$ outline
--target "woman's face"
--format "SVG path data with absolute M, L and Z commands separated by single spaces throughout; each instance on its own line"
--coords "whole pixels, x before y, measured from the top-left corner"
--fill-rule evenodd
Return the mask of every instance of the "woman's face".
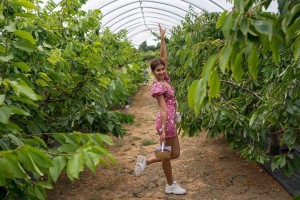
M 165 66 L 160 64 L 155 68 L 155 70 L 153 72 L 154 75 L 157 80 L 164 80 Z

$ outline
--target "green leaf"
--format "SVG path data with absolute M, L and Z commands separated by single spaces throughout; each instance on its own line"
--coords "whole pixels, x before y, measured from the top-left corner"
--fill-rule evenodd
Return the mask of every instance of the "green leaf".
M 32 44 L 28 41 L 24 39 L 20 39 L 22 40 L 19 40 L 13 43 L 13 45 L 14 47 L 27 52 L 29 53 L 34 52 L 37 48 Z
M 14 32 L 16 29 L 16 23 L 14 22 L 9 22 L 11 23 L 7 26 L 4 26 L 4 30 L 8 31 L 9 32 Z
M 210 76 L 212 70 L 215 65 L 216 59 L 216 54 L 212 54 L 214 55 L 211 55 L 205 64 L 203 68 L 202 75 L 203 83 L 206 84 Z
M 71 152 L 75 152 L 77 150 L 78 146 L 79 145 L 74 146 L 73 144 L 63 144 L 57 148 L 60 152 L 67 152 L 65 153 Z
M 38 18 L 37 15 L 30 13 L 14 13 L 14 16 L 17 16 L 26 18 L 37 19 Z
M 224 25 L 223 23 L 222 29 L 224 36 L 227 39 L 229 39 L 230 32 L 232 27 L 233 21 L 233 15 L 234 14 L 230 13 L 226 16 L 225 20 Z
M 19 96 L 21 94 L 22 94 L 27 97 L 31 99 L 32 100 L 36 100 L 40 99 L 38 97 L 33 90 L 29 87 L 25 85 L 22 85 L 15 81 L 10 81 L 10 83 L 14 90 L 15 94 Z
M 5 99 L 5 94 L 1 94 L 0 97 L 0 105 L 2 105 Z
M 43 72 L 39 72 L 39 74 L 44 80 L 48 82 L 52 81 L 48 76 L 47 74 Z
M 195 93 L 195 89 L 198 83 L 198 80 L 194 80 L 196 81 L 193 81 L 188 90 L 188 103 L 191 108 L 193 108 L 195 104 L 195 100 L 194 97 Z
M 239 53 L 238 53 L 236 57 L 235 61 L 233 65 L 232 72 L 233 70 L 233 78 L 234 78 L 236 82 L 240 82 L 242 80 L 243 72 L 244 74 L 243 68 L 242 64 L 241 66 L 243 59 L 243 51 Z
M 32 164 L 34 170 L 39 176 L 43 176 L 44 174 L 43 173 L 38 166 L 37 166 L 35 161 L 32 157 L 30 153 L 31 152 L 28 152 L 28 156 Z
M 234 0 L 234 4 L 238 11 L 240 12 L 244 12 L 245 2 L 240 0 Z
M 14 59 L 14 55 L 11 53 L 6 56 L 0 56 L 0 60 L 4 61 L 2 62 L 7 62 L 13 59 Z
M 221 51 L 219 59 L 219 65 L 220 69 L 224 75 L 225 72 L 226 67 L 227 68 L 229 60 L 230 50 L 230 46 L 228 42 L 226 45 L 226 47 L 225 45 Z
M 300 36 L 298 36 L 295 41 L 293 46 L 293 50 L 294 58 L 297 60 L 300 56 Z
M 35 45 L 36 43 L 35 39 L 33 37 L 29 32 L 21 30 L 17 30 L 13 33 L 16 35 L 28 41 L 32 44 Z
M 37 184 L 36 184 L 34 188 L 35 194 L 36 197 L 41 200 L 45 200 L 46 198 L 46 193 L 45 189 L 41 186 Z
M 263 20 L 255 20 L 253 24 L 257 31 L 261 33 L 261 34 L 265 34 L 269 35 L 270 40 L 271 40 L 273 32 L 273 25 L 271 21 Z
M 26 173 L 20 164 L 20 163 L 16 158 L 16 157 L 10 154 L 11 155 L 7 155 L 1 158 L 0 159 L 0 165 L 3 172 L 5 172 L 4 177 L 13 178 L 27 178 L 27 174 Z
M 21 6 L 25 8 L 30 9 L 38 10 L 38 7 L 34 5 L 34 4 L 29 1 L 25 0 L 14 0 L 10 2 L 12 3 L 12 4 L 17 6 Z
M 6 106 L 1 106 L 0 109 L 0 122 L 4 124 L 8 124 L 9 123 L 9 119 L 11 115 L 11 111 L 10 107 Z
M 244 36 L 246 36 L 249 30 L 250 22 L 248 18 L 243 18 L 241 24 L 240 29 Z
M 211 77 L 209 83 L 209 87 L 210 87 L 209 92 L 209 96 L 210 100 L 212 98 L 218 97 L 219 92 L 220 88 L 220 82 L 219 75 L 217 71 L 218 70 L 214 70 L 211 75 Z
M 257 118 L 257 114 L 253 114 L 250 119 L 249 126 L 252 126 L 254 122 Z
M 200 79 L 197 84 L 196 88 L 195 89 L 194 98 L 195 104 L 194 108 L 195 112 L 195 114 L 197 117 L 200 112 L 201 107 L 204 99 L 206 96 L 206 83 L 203 82 L 203 79 Z
M 27 98 L 15 96 L 16 95 L 13 95 L 9 98 L 16 100 L 25 104 L 27 104 L 36 108 L 40 106 L 39 105 L 35 103 L 31 100 Z
M 30 113 L 24 110 L 23 109 L 16 106 L 11 105 L 10 107 L 12 115 L 15 114 L 27 116 L 30 116 Z
M 45 87 L 50 85 L 45 81 L 42 79 L 37 79 L 35 82 L 42 87 Z
M 110 145 L 113 145 L 114 143 L 112 139 L 107 135 L 102 134 L 98 133 L 100 134 L 96 134 L 101 138 L 101 140 Z
M 218 20 L 216 24 L 216 29 L 219 29 L 222 25 L 223 24 L 227 14 L 227 13 L 226 9 L 225 11 L 223 11 L 221 15 L 218 19 Z
M 69 179 L 73 181 L 74 179 L 78 179 L 79 175 L 80 172 L 83 171 L 84 167 L 84 157 L 82 153 L 77 153 L 79 154 L 73 155 L 70 158 L 70 159 L 67 164 L 67 175 Z
M 62 144 L 66 143 L 65 140 L 64 134 L 58 133 L 54 134 L 52 134 L 52 137 L 56 139 L 60 144 Z
M 22 62 L 13 62 L 11 63 L 13 67 L 14 66 L 15 66 L 25 72 L 27 72 L 31 69 L 29 67 L 26 63 Z
M 29 153 L 33 159 L 36 164 L 41 167 L 47 169 L 50 167 L 52 167 L 52 162 L 48 156 L 47 154 L 46 154 L 42 151 L 37 148 L 33 147 L 30 147 L 29 149 L 28 147 Z
M 300 23 L 300 17 L 287 29 L 286 36 L 286 40 L 287 44 L 290 44 L 290 42 L 295 35 L 297 30 L 298 31 L 299 31 Z
M 87 113 L 86 118 L 88 121 L 90 125 L 92 125 L 95 118 L 92 116 L 88 114 Z
M 252 46 L 252 51 L 250 53 L 248 60 L 248 66 L 250 73 L 254 79 L 255 80 L 257 80 L 258 68 L 257 70 L 258 62 L 258 57 L 259 57 L 257 49 L 255 45 Z
M 271 51 L 272 49 L 272 54 L 273 60 L 277 66 L 279 65 L 280 57 L 279 58 L 279 53 L 280 39 L 274 36 L 273 38 L 272 36 L 272 41 L 270 45 Z
M 87 167 L 95 174 L 96 173 L 96 169 L 95 164 L 92 157 L 91 157 L 89 153 L 90 153 L 92 152 L 83 151 L 84 158 L 84 162 Z
M 51 176 L 55 183 L 57 181 L 62 171 L 66 165 L 67 163 L 66 158 L 63 156 L 57 156 L 52 159 L 52 164 L 53 166 L 49 168 L 49 171 Z

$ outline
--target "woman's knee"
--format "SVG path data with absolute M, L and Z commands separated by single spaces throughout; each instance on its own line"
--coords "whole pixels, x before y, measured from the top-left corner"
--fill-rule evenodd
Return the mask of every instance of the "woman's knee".
M 180 152 L 177 152 L 171 155 L 171 159 L 176 159 L 180 156 Z

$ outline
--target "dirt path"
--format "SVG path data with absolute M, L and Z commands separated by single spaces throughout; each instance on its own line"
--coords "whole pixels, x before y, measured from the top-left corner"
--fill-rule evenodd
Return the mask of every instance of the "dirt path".
M 172 161 L 174 177 L 183 187 L 187 189 L 187 194 L 182 196 L 168 195 L 164 194 L 164 189 L 166 182 L 160 163 L 155 164 L 148 166 L 141 177 L 135 177 L 133 169 L 137 155 L 142 154 L 149 157 L 154 154 L 153 150 L 157 146 L 159 141 L 154 128 L 154 122 L 158 108 L 156 100 L 150 96 L 150 86 L 141 86 L 137 94 L 133 99 L 131 107 L 123 111 L 135 115 L 135 124 L 126 127 L 128 134 L 124 139 L 114 138 L 115 145 L 109 148 L 113 155 L 118 159 L 119 167 L 111 167 L 99 166 L 96 175 L 87 170 L 82 173 L 79 180 L 72 183 L 64 176 L 61 177 L 54 189 L 48 193 L 48 200 L 81 200 L 154 199 L 166 199 L 173 200 L 177 199 L 214 200 L 232 199 L 237 200 L 253 199 L 272 200 L 288 200 L 292 198 L 274 179 L 265 172 L 256 164 L 243 161 L 234 150 L 228 148 L 224 139 L 205 139 L 205 134 L 201 134 L 197 137 L 191 138 L 186 137 L 180 138 L 181 150 L 181 156 L 176 160 Z

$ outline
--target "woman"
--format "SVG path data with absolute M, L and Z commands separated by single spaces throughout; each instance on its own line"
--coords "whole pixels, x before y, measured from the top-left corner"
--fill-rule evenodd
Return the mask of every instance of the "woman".
M 157 116 L 156 123 L 155 125 L 157 130 L 160 137 L 161 142 L 165 141 L 165 146 L 171 146 L 171 159 L 162 159 L 154 157 L 148 159 L 144 156 L 138 156 L 137 161 L 135 168 L 135 174 L 138 176 L 143 172 L 147 165 L 158 162 L 162 162 L 162 167 L 166 177 L 168 185 L 166 185 L 165 192 L 169 194 L 185 194 L 186 190 L 180 187 L 178 183 L 173 180 L 172 172 L 172 168 L 170 160 L 178 158 L 180 154 L 180 148 L 179 143 L 178 136 L 176 132 L 175 122 L 176 106 L 177 106 L 174 94 L 174 88 L 170 85 L 170 80 L 167 74 L 167 54 L 165 42 L 164 38 L 165 34 L 165 29 L 161 28 L 160 23 L 159 26 L 160 34 L 161 38 L 160 59 L 157 59 L 151 62 L 150 66 L 155 78 L 151 88 L 151 92 L 152 96 L 156 98 L 158 102 L 159 106 L 159 112 Z

